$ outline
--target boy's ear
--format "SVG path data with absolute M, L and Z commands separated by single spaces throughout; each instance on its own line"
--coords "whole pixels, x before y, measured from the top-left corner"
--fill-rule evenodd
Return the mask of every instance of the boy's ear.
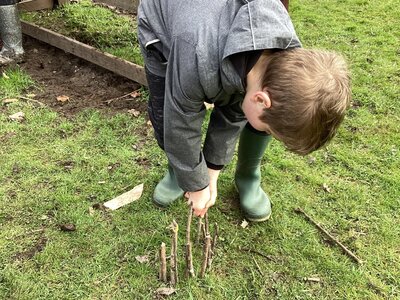
M 262 107 L 267 109 L 271 107 L 271 100 L 268 93 L 267 89 L 262 89 L 264 90 L 260 90 L 254 93 L 253 100 L 257 103 L 264 106 L 265 107 Z

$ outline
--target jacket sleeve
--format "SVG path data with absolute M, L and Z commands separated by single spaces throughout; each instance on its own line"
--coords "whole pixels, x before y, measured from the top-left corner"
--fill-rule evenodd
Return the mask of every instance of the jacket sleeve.
M 179 186 L 186 191 L 195 191 L 205 188 L 209 183 L 208 171 L 201 148 L 202 134 L 202 125 L 206 112 L 204 104 L 204 94 L 200 82 L 198 73 L 196 47 L 189 42 L 181 39 L 175 39 L 172 44 L 167 67 L 164 112 L 164 147 L 170 164 L 174 170 Z

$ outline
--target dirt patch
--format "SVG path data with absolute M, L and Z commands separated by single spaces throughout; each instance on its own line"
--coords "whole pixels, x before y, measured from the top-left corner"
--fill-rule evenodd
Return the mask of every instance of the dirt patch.
M 16 254 L 14 257 L 15 260 L 24 260 L 33 258 L 36 254 L 44 250 L 45 247 L 47 242 L 47 238 L 43 235 L 40 236 L 40 237 L 31 248 L 27 250 Z
M 128 94 L 140 88 L 139 84 L 94 65 L 65 52 L 29 37 L 24 37 L 24 46 L 26 53 L 23 61 L 19 66 L 24 70 L 40 85 L 39 89 L 33 92 L 36 94 L 35 99 L 60 112 L 66 115 L 73 115 L 82 110 L 88 108 L 102 109 L 111 114 L 117 112 L 126 111 L 130 109 L 135 109 L 144 113 L 146 112 L 146 101 L 140 98 L 126 97 L 112 101 L 108 101 Z M 66 96 L 70 99 L 62 103 L 56 99 L 60 96 Z

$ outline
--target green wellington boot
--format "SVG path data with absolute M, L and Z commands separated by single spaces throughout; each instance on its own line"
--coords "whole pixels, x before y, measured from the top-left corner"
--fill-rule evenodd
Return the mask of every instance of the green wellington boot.
M 271 203 L 266 194 L 261 187 L 261 176 L 260 165 L 263 155 L 268 144 L 271 139 L 271 135 L 261 135 L 256 133 L 245 127 L 242 132 L 240 137 L 238 153 L 238 161 L 235 174 L 235 183 L 239 193 L 240 199 L 240 206 L 246 218 L 250 221 L 259 222 L 267 220 L 271 214 Z
M 175 176 L 172 167 L 168 166 L 168 170 L 163 178 L 157 185 L 154 191 L 153 198 L 153 202 L 157 205 L 161 207 L 166 207 L 173 203 L 174 201 L 183 196 L 184 191 L 179 187 Z

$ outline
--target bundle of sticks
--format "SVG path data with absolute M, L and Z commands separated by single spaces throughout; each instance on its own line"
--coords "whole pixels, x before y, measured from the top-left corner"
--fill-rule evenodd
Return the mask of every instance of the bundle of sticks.
M 202 218 L 198 219 L 197 236 L 197 240 L 198 245 L 203 237 L 203 254 L 199 277 L 204 278 L 206 271 L 210 269 L 214 257 L 219 234 L 218 224 L 216 222 L 213 236 L 212 238 L 209 229 L 208 214 L 206 213 L 204 217 L 204 223 Z M 170 271 L 169 281 L 172 286 L 175 286 L 178 282 L 178 233 L 179 227 L 176 221 L 174 219 L 170 225 L 171 233 Z M 186 230 L 185 253 L 185 277 L 187 278 L 196 276 L 193 264 L 193 258 L 192 251 L 193 245 L 191 239 L 191 227 L 193 220 L 193 211 L 192 207 L 189 207 L 188 220 Z M 166 244 L 162 242 L 160 250 L 160 262 L 159 279 L 167 284 L 168 281 L 166 248 Z

